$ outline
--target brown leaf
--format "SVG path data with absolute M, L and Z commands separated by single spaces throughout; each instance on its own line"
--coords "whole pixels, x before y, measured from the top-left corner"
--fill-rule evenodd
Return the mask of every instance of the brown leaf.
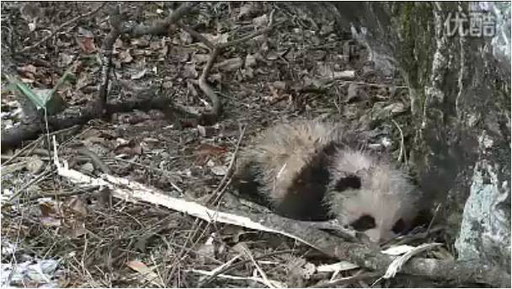
M 256 28 L 257 27 L 263 27 L 267 25 L 268 23 L 268 16 L 265 14 L 259 17 L 254 18 L 253 21 L 252 21 Z
M 149 45 L 149 41 L 146 39 L 141 38 L 131 39 L 131 45 L 134 45 L 141 48 L 148 47 Z
M 97 51 L 97 49 L 94 42 L 94 38 L 85 36 L 86 37 L 82 37 L 78 44 L 82 50 L 83 51 L 87 54 L 90 54 L 96 51 Z
M 76 196 L 69 198 L 64 204 L 67 209 L 76 214 L 78 214 L 84 217 L 88 215 L 88 211 L 87 206 L 80 197 Z
M 168 45 L 164 45 L 162 49 L 160 49 L 158 53 L 159 53 L 159 57 L 158 60 L 160 61 L 164 61 L 166 56 L 167 56 L 169 50 L 169 46 Z
M 283 81 L 274 81 L 272 85 L 275 88 L 281 90 L 286 90 L 287 88 L 287 83 Z
M 42 216 L 45 217 L 47 217 L 56 214 L 56 211 L 53 204 L 49 203 L 41 203 L 39 206 L 41 213 Z
M 21 72 L 28 72 L 34 74 L 36 73 L 37 69 L 34 65 L 30 64 L 23 66 L 18 68 L 18 71 Z
M 198 64 L 202 64 L 207 62 L 210 56 L 211 55 L 205 54 L 194 54 L 192 58 L 195 63 Z
M 229 33 L 225 33 L 221 34 L 215 34 L 217 35 L 209 34 L 203 34 L 203 36 L 209 40 L 211 42 L 216 45 L 229 42 L 228 41 L 229 35 Z
M 179 36 L 181 43 L 187 45 L 187 44 L 191 44 L 193 40 L 191 35 L 188 33 L 184 31 L 182 31 L 179 35 Z
M 215 156 L 219 156 L 227 152 L 227 149 L 224 147 L 217 146 L 209 144 L 200 144 L 196 149 L 196 150 L 195 154 L 200 155 Z
M 43 226 L 52 227 L 59 227 L 63 224 L 62 223 L 61 219 L 49 216 L 50 217 L 40 217 L 40 221 Z
M 28 64 L 30 65 L 22 66 L 24 67 L 19 67 L 17 70 L 23 78 L 28 79 L 30 79 L 32 82 L 35 78 L 35 75 L 37 70 L 35 66 Z
M 114 49 L 119 49 L 124 47 L 124 42 L 120 39 L 119 38 L 117 39 L 116 40 L 113 46 Z
M 156 51 L 162 48 L 162 44 L 164 44 L 160 41 L 152 41 L 151 43 L 150 41 L 149 49 L 155 51 Z
M 247 54 L 245 62 L 245 66 L 246 68 L 255 66 L 256 64 L 256 58 L 254 54 Z
M 239 19 L 241 19 L 247 16 L 248 17 L 250 17 L 258 13 L 259 9 L 260 10 L 257 4 L 253 2 L 248 2 L 241 7 L 237 17 Z
M 131 156 L 136 155 L 141 155 L 142 153 L 142 148 L 140 145 L 140 143 L 134 140 L 130 140 L 128 143 L 122 144 L 118 146 L 114 149 L 114 153 L 117 155 L 122 154 Z
M 68 228 L 67 234 L 69 235 L 73 238 L 77 238 L 86 234 L 87 232 L 86 225 L 85 227 L 85 222 L 81 221 L 73 220 L 73 221 L 70 228 Z
M 195 79 L 199 75 L 196 69 L 196 67 L 195 63 L 188 62 L 190 63 L 185 64 L 184 68 L 184 72 L 182 76 L 184 78 L 193 78 Z
M 33 174 L 37 174 L 37 173 L 41 172 L 42 169 L 44 165 L 44 162 L 36 155 L 32 155 L 34 156 L 31 156 L 26 166 L 29 172 Z
M 214 175 L 219 176 L 223 176 L 227 174 L 228 168 L 227 166 L 215 166 L 211 168 L 211 171 Z
M 133 61 L 133 57 L 131 56 L 130 51 L 128 48 L 127 50 L 120 52 L 119 57 L 122 63 L 129 63 Z
M 146 265 L 142 262 L 137 260 L 131 260 L 126 263 L 127 266 L 137 272 L 143 275 L 143 276 L 146 280 L 150 280 L 151 282 L 152 283 L 158 286 L 162 286 L 158 280 L 159 280 L 158 275 L 154 272 Z

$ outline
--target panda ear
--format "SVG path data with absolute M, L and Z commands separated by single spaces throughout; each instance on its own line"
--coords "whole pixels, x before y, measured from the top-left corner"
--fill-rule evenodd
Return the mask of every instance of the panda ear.
M 342 192 L 348 189 L 360 189 L 361 187 L 361 178 L 355 175 L 347 175 L 347 176 L 339 178 L 336 182 L 334 188 L 336 192 Z
M 407 228 L 407 226 L 405 222 L 401 217 L 400 219 L 396 221 L 392 229 L 393 233 L 398 234 L 400 234 L 404 232 Z

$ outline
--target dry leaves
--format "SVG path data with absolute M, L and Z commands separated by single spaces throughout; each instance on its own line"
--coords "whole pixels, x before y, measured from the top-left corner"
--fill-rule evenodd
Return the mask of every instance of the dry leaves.
M 114 149 L 114 152 L 118 157 L 127 156 L 142 155 L 142 148 L 141 143 L 133 139 L 127 142 L 124 140 L 118 140 L 122 143 Z
M 155 285 L 161 287 L 165 287 L 165 285 L 159 276 L 145 264 L 143 262 L 136 260 L 131 260 L 126 263 L 127 266 L 137 272 L 141 274 L 143 278 Z

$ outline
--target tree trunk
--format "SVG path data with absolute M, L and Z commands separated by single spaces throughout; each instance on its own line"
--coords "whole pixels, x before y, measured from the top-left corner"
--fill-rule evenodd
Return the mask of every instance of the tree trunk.
M 508 45 L 510 32 L 510 3 L 492 3 L 486 5 L 496 17 L 496 37 L 450 36 L 446 24 L 447 17 L 455 17 L 457 12 L 469 15 L 469 11 L 480 10 L 471 3 L 363 3 L 359 2 L 339 3 L 326 3 L 309 10 L 319 9 L 334 15 L 340 29 L 351 29 L 361 42 L 365 43 L 370 52 L 369 56 L 382 73 L 391 75 L 395 68 L 399 70 L 410 88 L 411 106 L 416 132 L 410 159 L 418 173 L 420 185 L 423 191 L 442 203 L 442 210 L 436 218 L 446 225 L 449 241 L 454 243 L 460 260 L 480 259 L 501 267 L 510 273 L 510 64 L 510 49 Z M 504 13 L 508 13 L 505 19 L 501 18 Z

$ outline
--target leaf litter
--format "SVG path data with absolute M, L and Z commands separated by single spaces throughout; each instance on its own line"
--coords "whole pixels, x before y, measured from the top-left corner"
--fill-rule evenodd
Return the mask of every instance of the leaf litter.
M 242 124 L 248 126 L 243 145 L 264 128 L 282 119 L 323 116 L 358 124 L 354 127 L 372 128 L 380 132 L 368 137 L 373 144 L 392 139 L 392 150 L 398 156 L 399 134 L 387 120 L 392 117 L 402 124 L 407 122 L 406 92 L 400 79 L 389 80 L 381 76 L 366 62 L 367 52 L 348 33 L 336 27 L 334 19 L 320 18 L 283 3 L 250 2 L 246 3 L 207 2 L 199 4 L 199 15 L 185 19 L 184 24 L 194 27 L 207 39 L 216 44 L 226 43 L 267 25 L 273 13 L 274 22 L 285 21 L 269 33 L 226 49 L 216 61 L 210 81 L 223 100 L 224 116 L 215 126 L 185 125 L 161 112 L 137 110 L 129 113 L 115 113 L 109 121 L 93 120 L 79 132 L 66 138 L 59 155 L 69 161 L 69 166 L 91 175 L 101 175 L 94 161 L 78 152 L 77 147 L 84 146 L 94 152 L 116 175 L 144 183 L 185 198 L 203 199 L 211 195 L 228 171 Z M 52 176 L 33 181 L 49 160 L 43 140 L 36 144 L 40 151 L 29 150 L 13 162 L 20 167 L 6 175 L 2 164 L 2 200 L 20 190 L 22 194 L 2 210 L 2 244 L 17 244 L 11 252 L 2 255 L 2 272 L 8 272 L 12 279 L 1 281 L 6 287 L 22 283 L 36 286 L 103 287 L 121 286 L 166 287 L 196 287 L 205 277 L 204 272 L 211 272 L 239 255 L 237 249 L 242 243 L 254 259 L 244 257 L 247 262 L 214 279 L 208 286 L 260 286 L 264 284 L 285 284 L 289 286 L 309 286 L 330 278 L 326 265 L 337 261 L 314 255 L 307 247 L 280 236 L 237 228 L 234 233 L 230 226 L 194 226 L 195 218 L 144 204 L 131 204 L 109 197 L 108 191 L 95 187 L 82 190 Z M 179 105 L 202 108 L 206 98 L 194 82 L 200 75 L 209 58 L 208 48 L 187 33 L 178 29 L 163 37 L 122 38 L 116 41 L 113 61 L 118 81 L 114 81 L 110 101 L 119 101 L 150 89 L 164 89 Z M 81 65 L 77 71 L 77 81 L 71 85 L 67 100 L 70 105 L 81 105 L 94 98 L 94 85 L 98 83 L 98 47 L 108 32 L 106 8 L 89 20 L 55 36 L 54 47 L 43 45 L 30 56 L 14 63 L 24 80 L 39 88 L 48 88 L 69 65 L 74 55 L 79 55 Z M 92 3 L 41 3 L 23 10 L 26 17 L 1 26 L 8 26 L 32 42 L 44 36 L 32 26 L 54 29 L 68 19 L 91 10 Z M 128 16 L 137 21 L 162 18 L 168 15 L 171 3 L 124 3 Z M 2 112 L 15 112 L 19 104 L 14 96 L 2 93 Z M 19 12 L 19 4 L 2 3 L 2 14 Z M 339 275 L 350 276 L 357 268 L 346 265 L 336 267 Z M 293 254 L 278 254 L 259 259 L 266 254 L 293 249 Z M 141 90 L 135 91 L 122 86 L 123 81 Z M 29 45 L 26 40 L 13 43 L 20 48 Z M 378 100 L 367 95 L 381 95 Z M 415 133 L 403 130 L 406 136 Z M 30 167 L 21 162 L 31 161 Z

